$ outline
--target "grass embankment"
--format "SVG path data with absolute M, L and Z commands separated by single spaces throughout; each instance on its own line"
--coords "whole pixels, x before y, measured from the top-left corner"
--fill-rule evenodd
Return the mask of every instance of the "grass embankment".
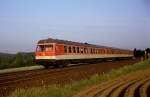
M 150 60 L 145 60 L 147 61 L 140 62 L 133 65 L 131 65 L 125 66 L 121 68 L 116 70 L 114 69 L 113 68 L 110 72 L 99 75 L 97 74 L 92 76 L 91 78 L 69 84 L 62 87 L 61 87 L 54 85 L 46 87 L 37 88 L 25 89 L 19 89 L 12 93 L 9 97 L 70 97 L 80 91 L 90 86 L 94 85 L 99 84 L 104 81 L 115 78 L 119 76 L 123 75 L 139 70 L 143 69 L 150 68 Z

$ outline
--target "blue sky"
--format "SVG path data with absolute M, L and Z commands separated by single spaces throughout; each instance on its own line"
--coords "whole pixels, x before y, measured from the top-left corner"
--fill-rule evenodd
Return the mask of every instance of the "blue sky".
M 150 46 L 150 1 L 148 0 L 0 0 L 0 52 L 4 52 L 15 53 L 19 51 L 27 52 L 34 51 L 37 40 L 48 38 L 48 37 L 60 39 L 76 41 L 81 42 L 85 42 L 114 47 L 129 49 L 137 48 L 144 49 Z

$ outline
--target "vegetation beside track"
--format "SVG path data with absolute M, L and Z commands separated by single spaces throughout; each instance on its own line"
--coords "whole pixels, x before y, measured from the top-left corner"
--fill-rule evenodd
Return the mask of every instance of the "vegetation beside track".
M 10 54 L 0 53 L 0 69 L 14 68 L 19 67 L 31 66 L 36 65 L 33 61 L 34 59 L 33 53 L 24 53 Z
M 115 78 L 119 76 L 123 75 L 139 70 L 143 69 L 150 68 L 150 60 L 145 60 L 147 61 L 144 61 L 137 63 L 133 65 L 131 65 L 125 66 L 121 68 L 116 70 L 114 69 L 113 68 L 110 72 L 99 75 L 98 74 L 94 75 L 88 79 L 83 80 L 76 82 L 74 82 L 74 83 L 63 86 L 54 85 L 50 86 L 44 86 L 40 88 L 21 89 L 18 89 L 10 95 L 7 97 L 70 97 L 83 89 L 84 89 L 93 85 L 99 84 L 104 81 Z

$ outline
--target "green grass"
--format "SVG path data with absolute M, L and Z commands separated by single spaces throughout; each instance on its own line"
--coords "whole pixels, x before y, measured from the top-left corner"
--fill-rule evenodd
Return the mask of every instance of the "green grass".
M 118 69 L 117 70 L 113 69 L 109 72 L 108 73 L 104 73 L 100 75 L 96 74 L 92 76 L 88 79 L 83 80 L 76 82 L 74 82 L 71 84 L 66 85 L 62 87 L 54 85 L 53 85 L 46 87 L 37 88 L 23 89 L 18 89 L 9 96 L 7 97 L 70 97 L 80 91 L 90 86 L 94 85 L 99 84 L 104 81 L 115 78 L 119 76 L 123 75 L 139 70 L 143 69 L 150 68 L 150 60 L 145 60 L 147 61 L 140 62 L 133 65 L 129 65 L 122 67 Z
M 25 71 L 32 70 L 43 69 L 45 67 L 38 65 L 34 66 L 29 66 L 23 67 L 13 68 L 5 69 L 1 70 L 0 68 L 0 74 L 9 73 L 16 72 Z

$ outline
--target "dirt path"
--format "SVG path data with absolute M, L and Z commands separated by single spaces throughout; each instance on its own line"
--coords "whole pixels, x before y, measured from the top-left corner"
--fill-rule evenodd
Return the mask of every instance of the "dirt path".
M 122 76 L 119 77 L 115 79 L 104 82 L 96 86 L 91 87 L 83 91 L 82 91 L 78 94 L 73 97 L 150 97 L 150 69 L 144 69 L 146 70 L 142 70 L 135 72 L 133 72 L 129 74 Z

